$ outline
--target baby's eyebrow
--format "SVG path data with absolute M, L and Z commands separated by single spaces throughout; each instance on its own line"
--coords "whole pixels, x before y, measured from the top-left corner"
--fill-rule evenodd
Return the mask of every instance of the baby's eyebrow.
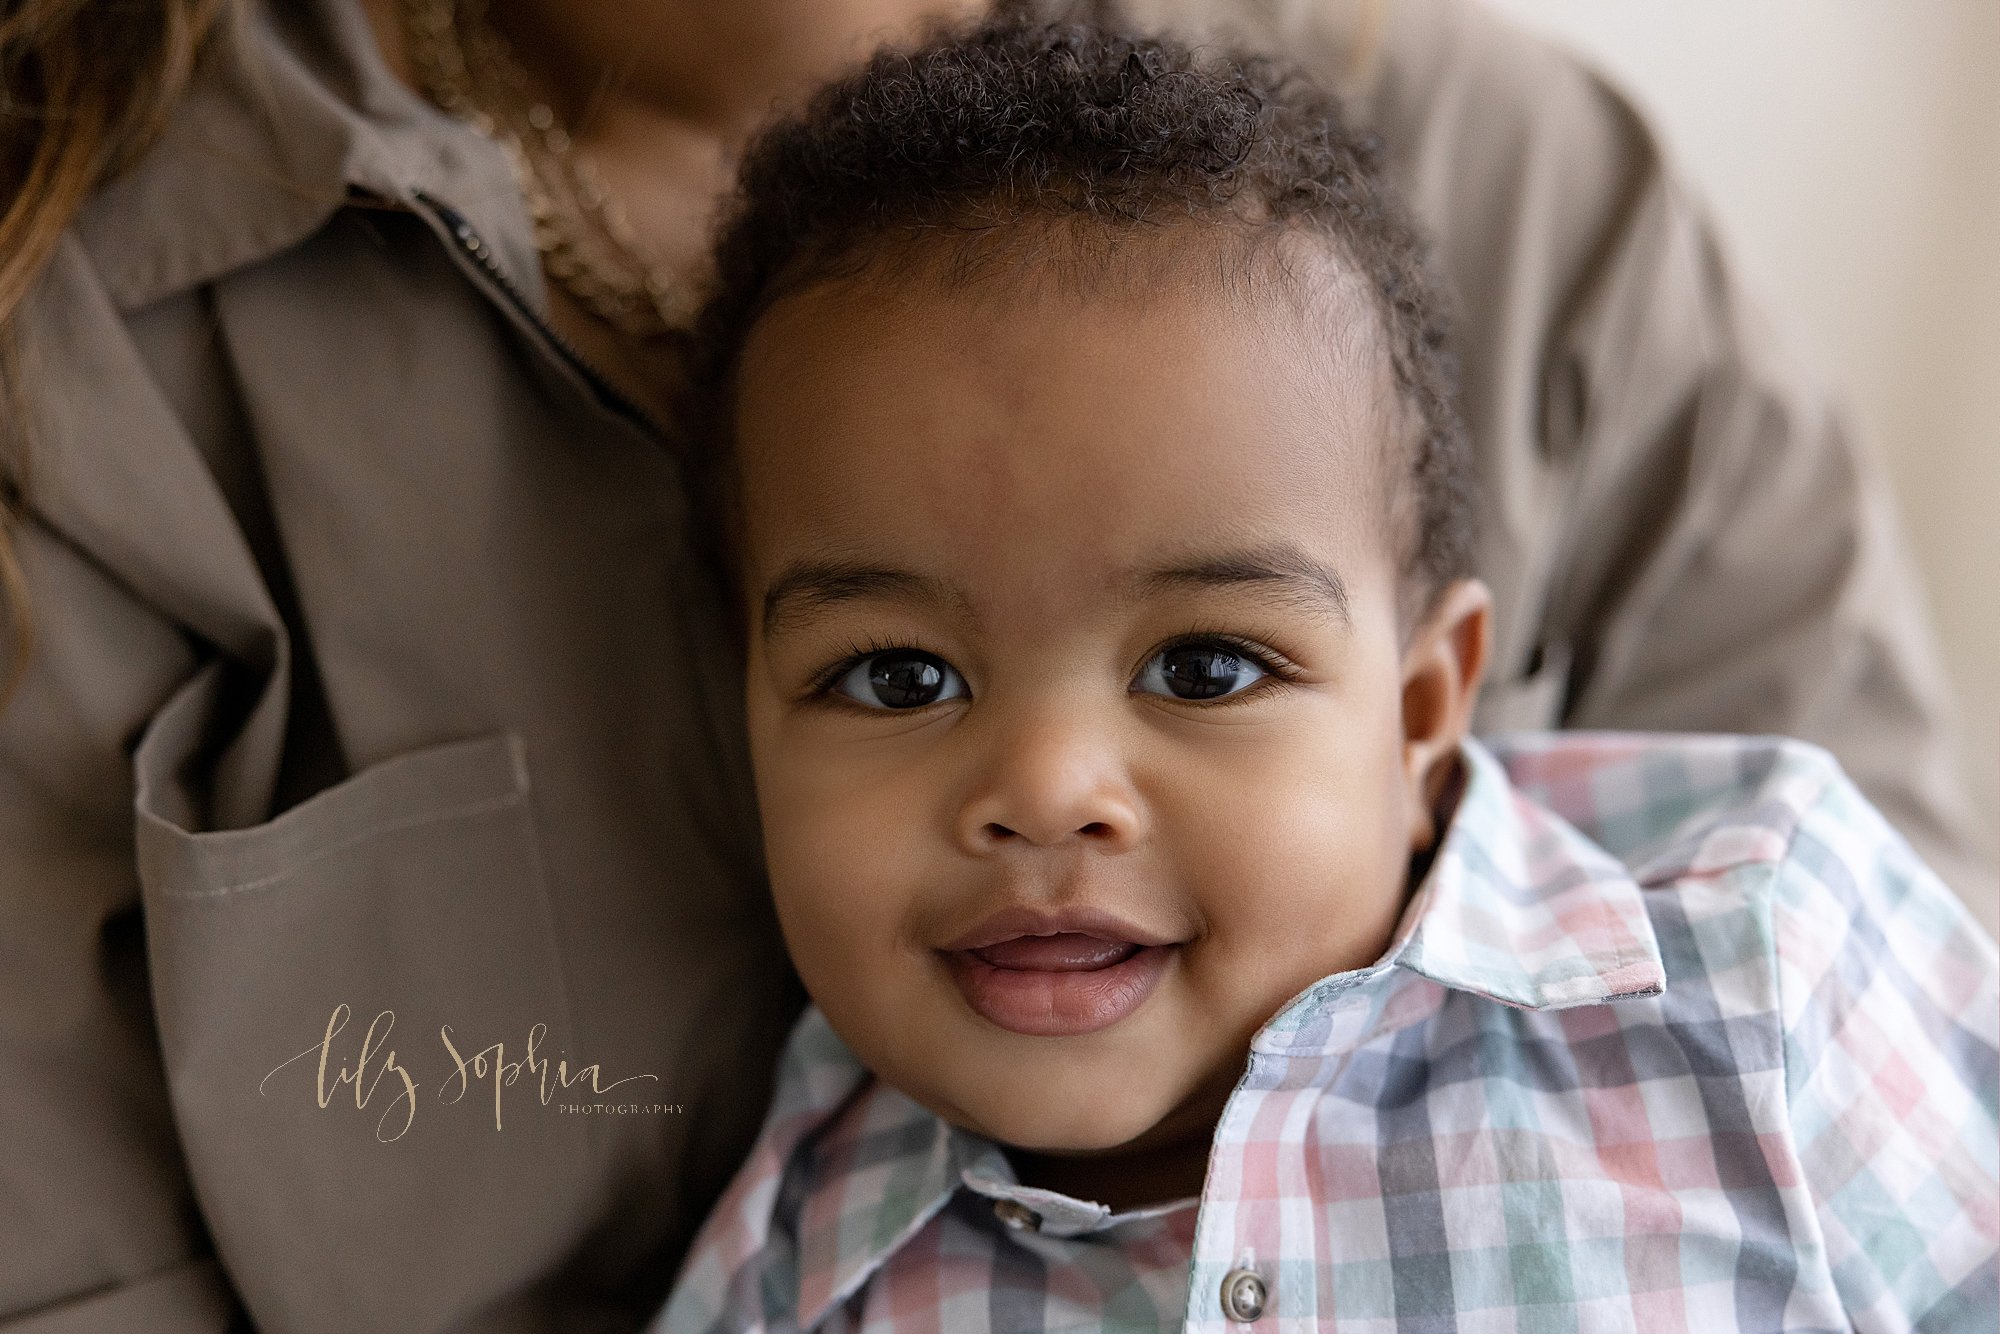
M 766 636 L 810 618 L 814 613 L 828 606 L 864 597 L 889 597 L 954 606 L 962 605 L 963 597 L 943 581 L 906 570 L 839 560 L 809 559 L 794 562 L 783 569 L 768 586 L 763 599 L 763 631 Z
M 1288 542 L 1270 546 L 1223 552 L 1167 567 L 1139 572 L 1132 581 L 1134 589 L 1142 595 L 1190 587 L 1212 587 L 1252 583 L 1270 586 L 1308 612 L 1328 616 L 1344 625 L 1351 622 L 1347 588 L 1340 575 Z

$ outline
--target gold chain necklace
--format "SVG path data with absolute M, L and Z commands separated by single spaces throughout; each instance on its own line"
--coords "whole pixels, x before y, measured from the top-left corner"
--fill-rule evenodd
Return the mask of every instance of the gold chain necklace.
M 466 122 L 507 150 L 530 212 L 545 270 L 589 311 L 625 335 L 652 339 L 686 326 L 694 314 L 691 293 L 662 266 L 650 260 L 592 164 L 579 150 L 552 107 L 535 97 L 519 61 L 487 19 L 487 0 L 402 0 L 402 14 L 408 54 L 429 99 L 443 111 Z

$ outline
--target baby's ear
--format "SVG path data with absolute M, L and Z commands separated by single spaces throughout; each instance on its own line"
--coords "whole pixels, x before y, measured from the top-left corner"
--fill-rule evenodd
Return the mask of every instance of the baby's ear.
M 1487 586 L 1477 579 L 1460 579 L 1447 586 L 1410 637 L 1403 659 L 1401 699 L 1404 769 L 1410 815 L 1410 837 L 1412 852 L 1429 851 L 1437 836 L 1434 814 L 1456 769 L 1456 751 L 1469 726 L 1489 651 L 1492 598 Z

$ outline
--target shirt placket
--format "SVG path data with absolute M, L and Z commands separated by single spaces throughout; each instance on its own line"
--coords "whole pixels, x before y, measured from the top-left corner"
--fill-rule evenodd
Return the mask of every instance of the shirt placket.
M 1324 1097 L 1328 1064 L 1341 1062 L 1376 1033 L 1391 989 L 1424 982 L 1391 969 L 1367 975 L 1329 997 L 1302 1018 L 1312 1037 L 1294 1050 L 1259 1049 L 1283 1042 L 1283 1034 L 1263 1033 L 1218 1123 L 1190 1262 L 1184 1330 L 1197 1334 L 1317 1330 L 1320 1326 L 1318 1279 L 1323 1219 L 1306 1174 L 1287 1170 L 1289 1158 L 1306 1144 L 1313 1121 L 1334 1109 Z

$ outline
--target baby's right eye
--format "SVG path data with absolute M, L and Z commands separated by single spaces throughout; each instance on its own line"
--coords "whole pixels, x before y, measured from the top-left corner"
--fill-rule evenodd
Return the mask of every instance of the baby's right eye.
M 888 650 L 859 658 L 832 683 L 831 690 L 868 708 L 887 710 L 915 709 L 944 700 L 970 696 L 964 680 L 956 670 L 936 656 L 917 650 Z

